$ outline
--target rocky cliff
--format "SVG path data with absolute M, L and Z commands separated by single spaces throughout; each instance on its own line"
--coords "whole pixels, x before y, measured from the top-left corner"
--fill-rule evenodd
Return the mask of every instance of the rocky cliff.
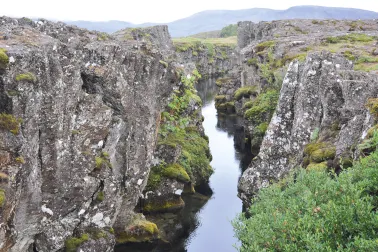
M 36 22 L 26 19 L 14 19 L 3 17 L 0 21 L 0 177 L 1 196 L 0 213 L 0 251 L 57 251 L 66 246 L 67 251 L 75 251 L 77 247 L 84 251 L 111 251 L 115 240 L 113 234 L 123 232 L 126 226 L 135 220 L 133 210 L 146 184 L 153 157 L 160 121 L 160 115 L 173 88 L 179 81 L 174 64 L 169 61 L 172 55 L 170 38 L 166 27 L 155 27 L 143 34 L 120 32 L 113 37 L 103 33 L 93 32 L 43 20 Z M 151 225 L 140 220 L 138 224 Z
M 366 106 L 368 99 L 378 96 L 378 75 L 370 74 L 353 70 L 353 63 L 340 55 L 324 52 L 320 54 L 310 54 L 303 63 L 296 61 L 292 62 L 283 81 L 277 108 L 268 128 L 262 143 L 259 154 L 242 176 L 239 185 L 240 196 L 247 204 L 257 190 L 276 180 L 281 179 L 292 169 L 299 166 L 316 169 L 329 168 L 337 169 L 341 166 L 347 167 L 358 155 L 357 145 L 366 137 L 368 129 L 373 126 L 374 120 Z
M 368 116 L 366 105 L 367 99 L 375 96 L 374 84 L 378 67 L 377 46 L 378 24 L 376 20 L 341 21 L 331 20 L 282 20 L 278 21 L 254 23 L 250 22 L 238 22 L 238 50 L 240 50 L 240 68 L 238 74 L 229 76 L 230 78 L 219 79 L 217 83 L 220 87 L 216 102 L 217 110 L 224 113 L 236 113 L 244 117 L 243 129 L 246 135 L 246 141 L 250 143 L 254 154 L 258 155 L 241 178 L 239 186 L 240 196 L 247 205 L 257 190 L 273 181 L 283 178 L 293 167 L 339 169 L 358 157 L 356 146 L 362 142 L 368 128 L 374 122 Z M 353 88 L 358 88 L 358 98 L 353 97 L 354 93 Z

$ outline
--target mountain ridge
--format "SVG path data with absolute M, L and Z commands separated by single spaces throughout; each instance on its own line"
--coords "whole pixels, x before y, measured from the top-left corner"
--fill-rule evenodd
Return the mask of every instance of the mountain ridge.
M 76 25 L 79 27 L 111 33 L 124 28 L 146 27 L 150 26 L 163 24 L 168 25 L 170 33 L 172 37 L 183 37 L 202 32 L 219 30 L 228 25 L 237 23 L 239 21 L 251 21 L 255 22 L 288 19 L 348 19 L 352 20 L 357 19 L 374 19 L 378 18 L 378 13 L 373 11 L 353 8 L 315 6 L 311 5 L 292 6 L 285 10 L 278 10 L 263 8 L 256 8 L 236 10 L 206 10 L 172 22 L 166 23 L 152 23 L 134 24 L 129 22 L 112 20 L 112 21 L 97 22 L 85 21 L 67 21 L 66 24 Z

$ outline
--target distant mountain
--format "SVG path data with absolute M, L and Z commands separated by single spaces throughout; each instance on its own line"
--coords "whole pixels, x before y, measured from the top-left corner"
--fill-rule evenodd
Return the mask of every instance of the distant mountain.
M 254 21 L 252 22 L 279 20 L 284 19 L 295 19 L 299 18 L 304 19 L 378 19 L 378 13 L 376 12 L 358 9 L 332 7 L 310 6 L 296 6 L 285 10 L 278 10 L 257 8 L 240 10 L 210 10 L 197 13 L 189 17 L 177 20 L 167 24 L 172 37 L 182 37 L 203 32 L 218 30 L 230 24 L 234 24 L 240 21 Z M 95 22 L 84 21 L 72 21 L 67 23 L 79 26 L 79 27 L 111 33 L 127 27 L 143 27 L 157 25 L 156 23 L 134 24 L 121 21 Z

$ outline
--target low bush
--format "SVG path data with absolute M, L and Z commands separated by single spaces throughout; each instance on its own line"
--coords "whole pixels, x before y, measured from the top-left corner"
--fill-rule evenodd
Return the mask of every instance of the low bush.
M 316 164 L 316 167 L 310 166 L 308 170 L 300 169 L 291 175 L 283 182 L 270 185 L 268 188 L 262 189 L 254 199 L 248 211 L 249 219 L 243 213 L 235 219 L 233 223 L 237 238 L 241 241 L 240 251 L 366 251 L 378 251 L 377 233 L 378 229 L 378 215 L 376 211 L 378 204 L 378 154 L 376 150 L 373 154 L 354 163 L 352 168 L 344 170 L 338 175 L 331 176 L 324 170 L 325 164 Z

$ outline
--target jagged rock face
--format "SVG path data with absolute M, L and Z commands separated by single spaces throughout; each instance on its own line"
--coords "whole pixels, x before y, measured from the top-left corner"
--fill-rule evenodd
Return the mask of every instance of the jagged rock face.
M 259 189 L 266 186 L 272 181 L 283 178 L 293 168 L 302 163 L 304 146 L 310 142 L 310 137 L 316 128 L 320 130 L 319 137 L 336 147 L 336 158 L 349 150 L 363 139 L 367 130 L 372 126 L 373 121 L 365 105 L 368 98 L 378 96 L 378 76 L 361 72 L 353 71 L 353 64 L 341 56 L 325 53 L 319 54 L 310 54 L 305 63 L 292 62 L 284 79 L 277 109 L 270 123 L 261 146 L 259 155 L 242 175 L 239 184 L 239 195 L 248 206 L 251 198 Z M 334 124 L 338 124 L 335 134 L 329 134 Z
M 210 54 L 208 49 L 206 46 L 202 46 L 199 50 L 189 49 L 185 51 L 177 51 L 176 54 L 178 58 L 178 63 L 184 66 L 195 63 L 197 69 L 201 75 L 205 78 L 224 75 L 226 73 L 232 70 L 238 63 L 238 54 L 236 50 L 231 46 L 219 46 L 215 45 L 213 55 L 208 55 Z
M 159 62 L 165 58 L 161 53 L 162 49 L 154 45 L 146 50 L 146 46 L 138 41 L 123 41 L 59 23 L 53 23 L 42 20 L 36 23 L 25 19 L 0 18 L 0 48 L 5 48 L 10 62 L 0 76 L 0 111 L 23 119 L 20 133 L 16 135 L 0 128 L 0 155 L 5 157 L 0 170 L 10 176 L 7 183 L 1 182 L 0 186 L 6 193 L 6 204 L 0 211 L 0 251 L 26 251 L 34 245 L 38 251 L 56 251 L 63 248 L 65 239 L 76 231 L 91 227 L 103 229 L 111 226 L 122 229 L 127 223 L 147 180 L 156 140 L 160 114 L 173 87 L 178 82 L 174 69 Z M 150 28 L 161 41 L 156 44 L 163 46 L 165 39 L 169 38 L 166 27 Z M 104 246 L 110 248 L 115 244 L 111 237 Z M 31 73 L 33 78 L 26 79 L 19 76 L 24 73 Z M 16 162 L 16 157 L 22 157 L 25 163 Z

